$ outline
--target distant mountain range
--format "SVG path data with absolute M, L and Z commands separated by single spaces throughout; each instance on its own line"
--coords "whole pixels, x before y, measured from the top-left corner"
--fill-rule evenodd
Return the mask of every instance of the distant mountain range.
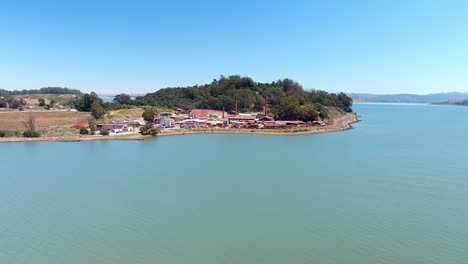
M 371 102 L 394 103 L 439 103 L 451 101 L 459 101 L 463 100 L 468 99 L 468 93 L 451 92 L 449 93 L 439 93 L 423 95 L 413 94 L 373 94 L 357 93 L 353 93 L 347 94 L 356 102 Z
M 468 106 L 468 99 L 464 99 L 466 100 L 456 100 L 446 101 L 439 103 L 435 103 L 433 104 L 447 105 L 464 106 Z

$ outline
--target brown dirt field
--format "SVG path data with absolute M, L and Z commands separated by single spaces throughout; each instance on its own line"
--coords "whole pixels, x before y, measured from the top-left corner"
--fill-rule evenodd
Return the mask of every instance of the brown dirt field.
M 52 126 L 67 126 L 82 122 L 88 122 L 89 113 L 75 112 L 71 112 L 45 111 L 43 112 L 33 112 L 36 117 L 36 125 L 38 129 L 46 128 Z M 25 130 L 23 123 L 29 116 L 29 112 L 25 111 L 21 112 L 17 111 L 0 111 L 0 129 L 7 130 Z

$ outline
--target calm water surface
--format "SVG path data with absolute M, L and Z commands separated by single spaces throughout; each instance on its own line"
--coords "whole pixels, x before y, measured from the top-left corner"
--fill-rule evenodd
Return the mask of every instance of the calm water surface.
M 203 264 L 236 263 L 458 263 L 468 263 L 468 108 L 440 106 L 402 105 L 355 105 L 363 120 L 347 132 L 303 136 L 197 135 L 158 138 L 148 141 L 121 141 L 64 143 L 0 144 L 0 263 L 30 264 L 127 263 L 198 263 Z

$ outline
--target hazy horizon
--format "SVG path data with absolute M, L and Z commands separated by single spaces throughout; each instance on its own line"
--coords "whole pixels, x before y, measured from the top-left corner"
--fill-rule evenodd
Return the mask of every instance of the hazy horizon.
M 3 89 L 11 91 L 16 90 L 27 90 L 44 88 L 49 87 L 60 87 L 73 89 L 77 89 L 83 92 L 87 93 L 94 92 L 100 95 L 107 95 L 111 96 L 124 93 L 124 94 L 135 95 L 133 96 L 140 95 L 144 95 L 148 93 L 156 92 L 158 90 L 166 88 L 185 87 L 185 86 L 177 85 L 157 88 L 153 90 L 144 91 L 140 92 L 134 92 L 129 89 L 125 89 L 113 92 L 111 91 L 102 92 L 98 90 L 81 89 L 78 87 L 74 87 L 55 85 L 44 85 L 44 86 L 28 88 L 11 89 L 7 87 L 0 87 L 0 89 Z M 421 92 L 423 93 L 411 92 L 396 92 L 384 93 L 362 92 L 358 91 L 354 92 L 350 92 L 338 90 L 336 91 L 332 91 L 325 89 L 312 88 L 304 87 L 305 90 L 322 90 L 336 93 L 343 92 L 349 94 L 360 94 L 383 95 L 397 95 L 401 94 L 424 95 L 436 94 L 459 93 L 468 93 L 468 91 L 436 91 L 427 93 Z M 205 83 L 192 84 L 186 85 L 189 86 L 202 85 L 210 83 L 209 81 Z M 271 82 L 276 80 L 272 80 Z
M 102 92 L 98 90 L 86 90 L 75 87 L 64 86 L 56 85 L 46 85 L 44 86 L 28 88 L 12 89 L 1 87 L 0 88 L 11 91 L 14 90 L 23 90 L 38 89 L 48 87 L 60 87 L 73 89 L 77 89 L 83 92 L 87 93 L 94 92 L 100 95 L 113 96 L 118 94 L 122 94 L 122 93 L 134 96 L 143 95 L 150 93 L 155 92 L 160 89 L 169 88 L 182 87 L 186 86 L 177 85 L 166 87 L 162 87 L 152 90 L 140 92 L 134 92 L 130 89 L 117 91 L 113 92 L 112 91 Z M 419 95 L 442 94 L 459 93 L 464 94 L 468 92 L 460 91 L 436 91 L 428 93 L 414 93 L 404 92 L 394 93 L 396 92 L 390 93 L 382 93 L 362 92 L 332 91 L 325 89 L 321 89 L 304 87 L 305 90 L 322 90 L 336 93 L 343 92 L 349 94 L 359 94 L 382 95 L 397 95 L 404 94 Z M 188 86 L 201 85 L 211 83 L 209 82 L 205 83 L 186 85 Z

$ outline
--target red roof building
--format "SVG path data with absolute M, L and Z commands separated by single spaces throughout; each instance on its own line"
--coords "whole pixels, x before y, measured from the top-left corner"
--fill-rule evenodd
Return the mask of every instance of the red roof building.
M 85 129 L 89 128 L 89 124 L 87 123 L 78 123 L 77 125 L 76 123 L 73 127 L 74 129 L 78 129 L 85 128 Z

